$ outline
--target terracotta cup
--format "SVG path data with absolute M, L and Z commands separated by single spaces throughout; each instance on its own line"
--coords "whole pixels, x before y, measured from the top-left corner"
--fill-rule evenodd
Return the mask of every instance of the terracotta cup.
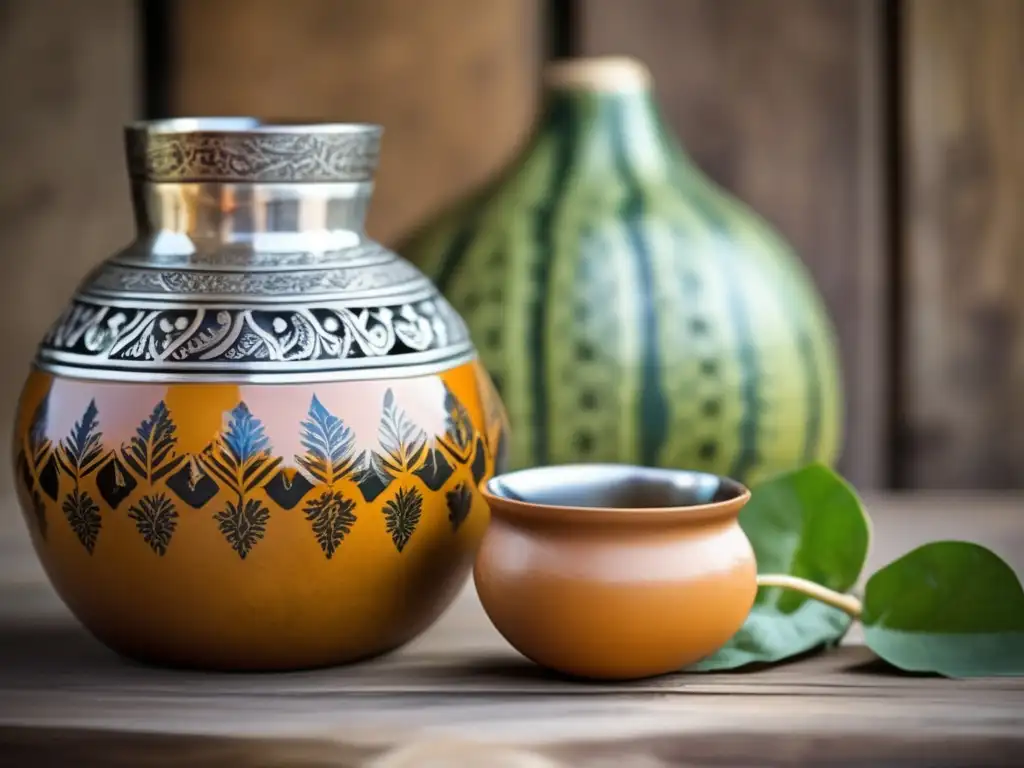
M 700 472 L 597 464 L 529 469 L 496 476 L 480 486 L 492 514 L 475 562 L 474 577 L 480 600 L 491 622 L 513 647 L 537 664 L 571 676 L 610 680 L 638 679 L 679 670 L 717 651 L 739 630 L 751 609 L 759 585 L 789 587 L 842 607 L 847 598 L 808 582 L 788 576 L 757 575 L 754 550 L 738 523 L 738 514 L 750 497 L 748 489 L 734 480 Z

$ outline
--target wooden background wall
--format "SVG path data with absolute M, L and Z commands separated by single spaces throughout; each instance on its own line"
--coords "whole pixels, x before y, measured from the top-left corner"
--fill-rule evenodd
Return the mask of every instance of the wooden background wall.
M 0 307 L 10 341 L 0 384 L 5 434 L 32 347 L 85 270 L 130 236 L 130 219 L 119 128 L 131 116 L 244 113 L 297 118 L 368 119 L 386 124 L 386 148 L 369 225 L 373 235 L 388 243 L 502 166 L 529 129 L 537 104 L 537 74 L 554 38 L 564 53 L 637 55 L 652 69 L 661 106 L 692 155 L 720 183 L 758 210 L 790 240 L 811 268 L 839 330 L 850 414 L 842 469 L 861 487 L 1000 488 L 1024 485 L 1024 0 L 577 0 L 574 4 L 521 0 L 302 0 L 90 0 L 6 0 L 0 4 L 0 259 Z

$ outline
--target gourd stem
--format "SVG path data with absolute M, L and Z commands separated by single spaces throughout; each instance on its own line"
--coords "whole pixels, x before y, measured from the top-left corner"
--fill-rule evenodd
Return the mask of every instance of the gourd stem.
M 779 574 L 758 574 L 757 579 L 758 587 L 775 587 L 792 590 L 823 603 L 839 609 L 855 619 L 860 618 L 863 608 L 862 602 L 855 596 L 834 591 L 812 581 L 794 576 Z

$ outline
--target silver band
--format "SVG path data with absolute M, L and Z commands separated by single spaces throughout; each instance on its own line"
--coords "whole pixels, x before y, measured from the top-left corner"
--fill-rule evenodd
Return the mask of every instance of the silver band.
M 471 346 L 466 345 L 461 352 L 433 360 L 410 364 L 345 369 L 343 376 L 336 368 L 318 371 L 302 370 L 283 370 L 278 367 L 260 371 L 249 369 L 231 371 L 203 368 L 193 371 L 155 371 L 150 368 L 134 369 L 97 367 L 93 364 L 82 367 L 37 359 L 32 365 L 39 370 L 68 378 L 105 381 L 176 383 L 298 384 L 322 382 L 410 378 L 439 374 L 475 360 L 477 356 Z
M 331 371 L 337 377 L 371 369 L 391 371 L 399 366 L 420 366 L 459 357 L 472 350 L 465 326 L 451 308 L 429 285 L 420 299 L 396 304 L 360 303 L 354 300 L 257 306 L 246 303 L 193 305 L 179 300 L 146 303 L 126 298 L 106 302 L 80 294 L 46 335 L 37 354 L 38 366 L 107 370 L 112 378 L 118 373 L 218 375 L 246 380 L 253 374 L 279 372 L 290 380 Z
M 378 162 L 382 129 L 376 125 L 362 124 L 290 125 L 282 124 L 270 125 L 251 118 L 198 118 L 134 123 L 126 128 L 125 136 L 130 176 L 134 179 L 161 182 L 327 183 L 368 180 L 372 177 Z

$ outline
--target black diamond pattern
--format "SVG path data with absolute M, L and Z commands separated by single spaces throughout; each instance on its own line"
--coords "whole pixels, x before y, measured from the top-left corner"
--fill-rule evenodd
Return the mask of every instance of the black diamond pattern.
M 166 482 L 167 487 L 177 495 L 183 502 L 196 509 L 200 509 L 205 505 L 217 494 L 219 487 L 203 470 L 198 467 L 198 463 L 192 459 L 183 463 L 182 467 L 168 478 Z
M 361 467 L 357 474 L 357 485 L 365 501 L 370 502 L 374 500 L 389 487 L 394 478 L 385 466 L 382 458 L 375 452 L 367 451 L 364 455 Z
M 475 482 L 479 484 L 483 478 L 486 472 L 486 450 L 482 438 L 478 436 L 476 441 L 475 452 L 471 468 L 472 474 Z
M 454 489 L 446 494 L 446 500 L 449 513 L 449 520 L 453 531 L 457 531 L 468 515 L 471 509 L 473 496 L 471 491 L 465 483 L 459 483 Z
M 118 457 L 114 459 L 106 463 L 98 472 L 96 476 L 97 487 L 101 496 L 112 509 L 116 509 L 122 501 L 129 496 L 138 483 Z
M 428 452 L 424 464 L 413 473 L 420 478 L 429 489 L 436 491 L 440 489 L 451 476 L 454 470 L 452 466 L 445 456 L 438 448 L 434 447 Z
M 270 498 L 283 509 L 290 510 L 300 503 L 314 486 L 301 474 L 293 470 L 280 470 L 265 487 L 265 491 Z
M 52 500 L 56 501 L 58 496 L 59 488 L 59 470 L 56 458 L 52 453 L 47 461 L 39 472 L 39 486 Z

